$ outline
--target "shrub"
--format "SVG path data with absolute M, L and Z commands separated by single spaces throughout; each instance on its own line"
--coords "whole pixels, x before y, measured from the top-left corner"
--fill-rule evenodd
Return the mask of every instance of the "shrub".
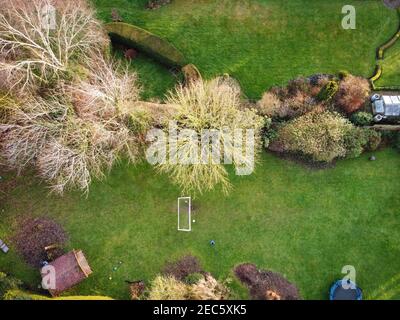
M 371 124 L 373 120 L 373 117 L 371 113 L 359 111 L 351 115 L 350 119 L 352 123 L 358 126 L 367 126 Z
M 157 9 L 165 5 L 170 4 L 171 0 L 148 0 L 146 6 L 147 9 Z
M 313 98 L 309 95 L 301 91 L 297 91 L 294 95 L 283 98 L 281 101 L 276 94 L 271 92 L 266 92 L 263 96 L 261 100 L 257 104 L 257 109 L 260 114 L 271 118 L 280 119 L 291 119 L 304 114 L 322 106 L 317 104 L 316 104 Z
M 350 74 L 347 70 L 342 70 L 338 72 L 338 76 L 340 80 L 342 80 L 351 75 Z
M 94 11 L 82 0 L 73 0 L 66 2 L 59 0 L 51 0 L 18 1 L 11 5 L 4 1 L 0 0 L 5 9 L 0 15 L 0 69 L 6 72 L 6 82 L 15 84 L 7 88 L 13 94 L 18 95 L 18 102 L 9 99 L 1 101 L 0 126 L 2 159 L 7 165 L 20 171 L 28 166 L 33 166 L 42 178 L 50 183 L 52 190 L 61 193 L 67 188 L 76 187 L 87 193 L 92 177 L 101 178 L 122 155 L 134 161 L 142 144 L 140 134 L 130 129 L 131 120 L 143 121 L 139 114 L 135 114 L 134 105 L 139 96 L 136 74 L 130 72 L 106 57 L 104 51 L 109 42 L 100 25 L 94 17 Z M 56 20 L 56 30 L 42 30 L 42 9 L 48 4 L 55 4 L 57 11 Z M 28 91 L 40 85 L 40 90 Z
M 270 271 L 258 270 L 255 264 L 246 263 L 237 266 L 234 270 L 234 272 L 241 282 L 245 284 L 250 290 L 250 294 L 253 299 L 260 300 L 297 300 L 301 299 L 298 289 L 281 275 Z
M 237 129 L 245 131 L 254 129 L 255 157 L 261 144 L 261 131 L 264 121 L 253 109 L 242 108 L 240 88 L 227 79 L 223 78 L 218 78 L 211 81 L 195 81 L 185 87 L 181 86 L 177 88 L 175 92 L 170 92 L 167 98 L 167 103 L 176 106 L 176 111 L 171 120 L 176 124 L 178 133 L 185 129 L 189 129 L 199 135 L 205 130 L 215 130 L 219 133 L 227 130 L 232 132 Z M 229 139 L 225 140 L 223 134 L 219 134 L 214 142 L 202 150 L 207 157 L 205 162 L 187 165 L 183 163 L 186 159 L 190 158 L 193 153 L 197 153 L 199 146 L 197 141 L 189 140 L 178 144 L 176 153 L 179 158 L 176 165 L 170 161 L 157 165 L 160 172 L 168 174 L 174 183 L 181 187 L 182 192 L 202 193 L 213 189 L 217 186 L 221 186 L 224 192 L 228 192 L 231 186 L 228 179 L 228 174 L 224 165 L 211 160 L 212 147 L 216 145 L 225 145 L 220 155 L 220 159 L 224 159 L 225 155 L 232 155 L 232 163 L 238 173 L 242 168 L 246 169 L 253 168 L 255 159 L 244 154 L 242 146 L 236 143 L 229 143 Z M 167 145 L 168 151 L 172 147 Z
M 258 268 L 253 264 L 249 263 L 245 263 L 239 265 L 235 267 L 234 272 L 236 276 L 240 281 L 248 286 L 251 286 L 259 281 L 259 278 L 260 274 Z
M 330 101 L 334 96 L 337 92 L 339 87 L 337 82 L 332 80 L 332 81 L 327 82 L 325 86 L 323 86 L 318 95 L 317 98 L 320 101 Z
M 104 177 L 104 173 L 111 168 L 117 159 L 123 155 L 134 161 L 138 153 L 140 142 L 137 136 L 137 132 L 133 132 L 129 126 L 132 118 L 136 119 L 132 108 L 139 95 L 135 74 L 127 71 L 117 72 L 120 66 L 112 61 L 107 61 L 100 56 L 91 60 L 91 66 L 88 70 L 88 79 L 77 79 L 72 82 L 61 82 L 55 90 L 48 90 L 48 97 L 33 96 L 17 105 L 11 104 L 5 107 L 10 111 L 8 116 L 0 125 L 0 131 L 4 138 L 0 145 L 5 160 L 9 166 L 21 170 L 29 165 L 34 166 L 42 178 L 50 183 L 53 191 L 60 193 L 69 188 L 76 187 L 87 193 L 92 177 L 100 178 Z
M 319 73 L 313 75 L 308 78 L 310 83 L 313 87 L 317 87 L 325 85 L 332 77 L 332 76 L 328 74 L 323 74 Z
M 41 262 L 48 259 L 45 249 L 46 246 L 55 245 L 59 246 L 59 256 L 63 253 L 62 247 L 67 242 L 67 235 L 60 225 L 52 220 L 45 218 L 28 218 L 19 223 L 20 227 L 12 239 L 18 252 L 28 264 L 36 268 L 41 266 Z
M 220 300 L 227 299 L 230 293 L 228 289 L 224 284 L 219 282 L 208 273 L 197 282 L 193 284 L 187 284 L 179 280 L 172 276 L 157 276 L 151 283 L 148 299 L 151 300 Z
M 22 90 L 53 81 L 65 76 L 71 62 L 75 61 L 84 62 L 96 51 L 103 51 L 108 45 L 109 41 L 96 19 L 94 10 L 84 1 L 79 0 L 63 1 L 40 0 L 24 1 L 2 1 L 0 3 L 2 10 L 0 16 L 0 70 L 6 71 L 8 78 L 12 78 L 10 89 L 18 89 Z M 48 5 L 55 5 L 57 11 L 56 22 L 57 31 L 51 30 L 51 25 L 43 25 L 42 15 Z M 3 53 L 5 58 L 1 58 Z
M 353 158 L 355 158 L 361 155 L 364 150 L 364 148 L 368 142 L 368 138 L 366 135 L 364 130 L 360 128 L 354 127 L 348 130 L 344 137 L 344 143 L 346 150 L 346 157 Z
M 181 281 L 185 280 L 189 275 L 201 273 L 202 269 L 199 260 L 193 256 L 187 255 L 178 260 L 173 262 L 169 262 L 164 268 L 163 273 L 168 276 L 172 276 Z
M 277 117 L 282 118 L 286 116 L 286 114 L 282 109 L 282 104 L 280 100 L 277 96 L 277 95 L 271 92 L 265 92 L 261 99 L 257 103 L 257 109 L 260 115 L 265 116 L 271 117 L 272 118 Z
M 308 94 L 311 88 L 310 80 L 306 78 L 300 77 L 299 78 L 289 81 L 288 85 L 287 86 L 288 94 L 291 96 L 293 96 L 299 93 Z
M 326 108 L 318 100 L 316 97 L 321 91 L 324 86 L 329 82 L 329 77 L 325 75 L 315 75 L 309 78 L 300 78 L 290 81 L 286 87 L 279 88 L 275 87 L 266 92 L 257 104 L 257 109 L 259 114 L 280 120 L 285 119 L 292 119 L 317 109 Z
M 2 272 L 0 272 L 0 300 L 2 300 L 7 292 L 10 290 L 17 290 L 22 284 L 23 283 L 19 280 L 11 276 L 9 276 Z
M 370 129 L 365 129 L 364 134 L 366 135 L 367 141 L 365 148 L 368 151 L 373 151 L 377 150 L 380 145 L 382 141 L 382 135 L 380 132 Z
M 170 276 L 158 276 L 151 282 L 148 300 L 188 300 L 190 296 L 190 286 L 178 280 L 174 277 Z
M 346 149 L 344 143 L 344 138 L 346 134 L 352 127 L 351 123 L 336 113 L 326 111 L 321 113 L 317 112 L 312 112 L 293 120 L 286 125 L 279 129 L 278 135 L 278 139 L 283 145 L 286 151 L 297 152 L 310 156 L 315 161 L 330 162 L 336 158 L 346 156 Z
M 370 92 L 370 86 L 368 80 L 360 77 L 348 76 L 340 82 L 339 89 L 337 94 L 335 98 L 335 102 L 341 110 L 348 114 L 350 114 L 360 109 L 365 103 Z

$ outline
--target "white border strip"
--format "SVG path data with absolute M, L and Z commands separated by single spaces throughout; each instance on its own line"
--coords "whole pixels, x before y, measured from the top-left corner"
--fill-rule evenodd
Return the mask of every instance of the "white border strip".
M 191 231 L 191 197 L 178 197 L 178 231 L 182 231 L 189 232 Z M 188 215 L 189 223 L 189 227 L 188 229 L 180 228 L 180 201 L 183 200 L 188 200 L 189 202 L 188 208 L 189 210 Z

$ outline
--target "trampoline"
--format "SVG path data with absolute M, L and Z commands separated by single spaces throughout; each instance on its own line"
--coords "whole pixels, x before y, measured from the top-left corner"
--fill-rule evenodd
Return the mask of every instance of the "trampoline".
M 351 287 L 347 289 L 343 288 L 342 283 L 343 280 L 338 280 L 331 286 L 330 291 L 330 297 L 329 295 L 330 300 L 362 300 L 362 290 L 354 283 L 349 280 L 347 280 L 348 285 Z

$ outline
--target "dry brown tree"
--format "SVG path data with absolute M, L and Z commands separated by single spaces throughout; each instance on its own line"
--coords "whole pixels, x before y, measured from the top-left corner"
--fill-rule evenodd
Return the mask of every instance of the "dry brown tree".
M 62 83 L 46 97 L 34 96 L 18 105 L 12 104 L 5 107 L 11 110 L 5 123 L 0 124 L 0 132 L 3 138 L 0 143 L 3 158 L 7 161 L 8 165 L 20 170 L 29 165 L 35 166 L 40 176 L 51 184 L 53 190 L 60 193 L 69 187 L 76 187 L 84 191 L 88 191 L 92 177 L 103 178 L 105 174 L 121 156 L 127 156 L 130 160 L 134 160 L 138 152 L 138 140 L 129 127 L 131 116 L 128 105 L 134 104 L 138 95 L 138 90 L 136 86 L 136 75 L 115 71 L 113 63 L 101 62 L 105 64 L 102 72 L 94 73 L 89 73 L 88 79 L 70 83 Z M 106 87 L 106 79 L 110 80 Z
M 12 88 L 16 87 L 23 90 L 38 83 L 47 82 L 68 72 L 73 62 L 85 60 L 93 51 L 103 47 L 109 42 L 94 16 L 94 12 L 85 1 L 77 0 L 62 1 L 58 0 L 18 0 L 14 1 L 0 0 L 0 5 L 2 9 L 0 13 L 0 70 L 6 73 Z
M 94 12 L 84 1 L 78 0 L 67 1 L 53 0 L 20 0 L 10 3 L 0 0 L 4 7 L 0 16 L 0 65 L 10 85 L 7 98 L 2 98 L 0 105 L 0 145 L 2 158 L 8 166 L 20 171 L 28 166 L 34 167 L 40 176 L 51 185 L 52 190 L 60 193 L 68 188 L 75 187 L 87 192 L 92 178 L 102 178 L 105 174 L 119 158 L 124 157 L 134 160 L 138 152 L 139 140 L 136 133 L 131 129 L 131 124 L 135 117 L 135 104 L 139 96 L 136 74 L 128 71 L 103 53 L 104 46 L 108 42 L 100 25 L 94 17 Z M 43 10 L 48 10 L 49 5 L 55 8 L 55 26 L 43 24 Z M 40 83 L 40 90 L 29 90 Z

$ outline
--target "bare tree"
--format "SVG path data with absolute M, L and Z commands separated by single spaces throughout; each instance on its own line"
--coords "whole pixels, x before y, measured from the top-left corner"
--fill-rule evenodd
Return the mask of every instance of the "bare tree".
M 26 0 L 8 1 L 0 0 L 3 9 L 0 13 L 0 71 L 5 71 L 8 77 L 13 77 L 12 85 L 25 89 L 30 85 L 39 82 L 48 81 L 52 78 L 67 72 L 72 60 L 84 60 L 95 50 L 103 47 L 107 40 L 94 16 L 94 12 L 82 1 L 75 0 L 71 1 L 43 0 Z M 53 7 L 55 11 L 48 9 Z

